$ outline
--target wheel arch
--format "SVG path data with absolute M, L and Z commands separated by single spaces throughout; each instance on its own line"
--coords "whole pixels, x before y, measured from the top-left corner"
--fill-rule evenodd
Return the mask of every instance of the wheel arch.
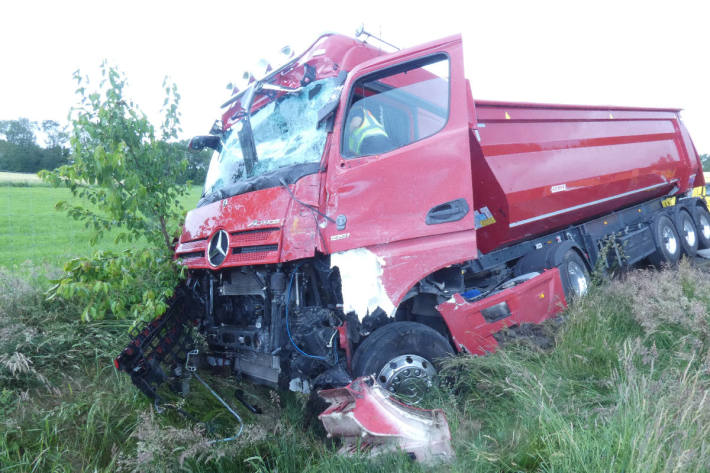
M 519 259 L 514 268 L 514 275 L 519 276 L 531 272 L 556 267 L 561 261 L 568 250 L 574 250 L 580 257 L 589 271 L 593 271 L 588 257 L 582 249 L 579 244 L 572 240 L 566 240 L 559 243 L 553 244 L 542 249 L 531 252 L 525 255 Z

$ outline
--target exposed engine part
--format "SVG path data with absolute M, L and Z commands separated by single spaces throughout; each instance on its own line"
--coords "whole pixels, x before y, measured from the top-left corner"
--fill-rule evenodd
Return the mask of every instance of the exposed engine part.
M 353 454 L 359 451 L 367 453 L 372 456 L 398 449 L 402 449 L 418 461 L 426 463 L 453 460 L 454 454 L 451 444 L 451 435 L 446 417 L 442 409 L 428 410 L 411 407 L 396 400 L 371 377 L 361 377 L 344 387 L 321 391 L 317 393 L 331 405 L 319 417 L 330 437 L 335 436 L 342 437 L 343 443 L 340 454 Z
M 132 335 L 131 342 L 116 360 L 116 366 L 131 375 L 133 381 L 148 397 L 155 398 L 160 383 L 170 381 L 171 390 L 186 395 L 189 389 L 189 375 L 183 370 L 186 353 L 194 348 L 200 348 L 200 361 L 202 365 L 227 375 L 244 376 L 255 382 L 275 388 L 291 387 L 300 391 L 346 384 L 351 380 L 348 373 L 350 356 L 359 337 L 359 323 L 355 318 L 348 326 L 342 313 L 340 299 L 332 290 L 339 287 L 337 270 L 331 269 L 326 261 L 315 260 L 292 265 L 277 265 L 256 269 L 249 267 L 213 272 L 193 272 L 189 283 L 178 288 L 167 312 Z M 207 347 L 196 347 L 191 334 L 194 326 L 203 335 Z

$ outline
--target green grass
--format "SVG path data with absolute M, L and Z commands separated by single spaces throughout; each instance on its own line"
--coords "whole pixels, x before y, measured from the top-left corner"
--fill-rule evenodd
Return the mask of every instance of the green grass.
M 677 270 L 632 272 L 623 279 L 597 288 L 563 315 L 564 323 L 548 327 L 555 342 L 554 349 L 543 350 L 523 339 L 487 357 L 458 357 L 450 362 L 445 376 L 452 384 L 431 392 L 426 404 L 446 410 L 457 458 L 451 464 L 427 467 L 411 462 L 405 454 L 347 458 L 337 455 L 337 441 L 326 440 L 321 427 L 305 409 L 306 399 L 291 393 L 279 393 L 230 379 L 206 376 L 210 382 L 246 419 L 245 434 L 239 441 L 209 446 L 206 441 L 234 433 L 235 424 L 223 408 L 195 382 L 183 407 L 215 429 L 210 431 L 169 411 L 157 416 L 148 400 L 133 387 L 128 377 L 115 371 L 111 361 L 127 342 L 128 321 L 107 320 L 79 323 L 80 306 L 60 299 L 46 300 L 45 292 L 65 258 L 92 253 L 85 227 L 53 209 L 56 201 L 70 196 L 64 188 L 0 186 L 0 472 L 105 472 L 122 471 L 159 472 L 306 471 L 310 472 L 433 471 L 478 472 L 710 472 L 710 274 L 683 262 Z M 231 395 L 237 385 L 267 412 L 260 416 L 251 415 Z M 200 193 L 196 187 L 184 205 L 192 208 Z M 118 250 L 108 237 L 98 246 Z
M 88 243 L 92 231 L 86 228 L 83 223 L 69 218 L 65 213 L 55 210 L 55 204 L 61 200 L 73 200 L 69 189 L 38 186 L 21 187 L 11 186 L 0 186 L 0 266 L 10 267 L 29 261 L 39 264 L 48 264 L 59 266 L 72 257 L 89 255 L 99 248 L 106 250 L 120 250 L 126 245 L 117 245 L 112 241 L 116 234 L 107 234 L 95 249 Z M 193 208 L 199 199 L 201 188 L 194 186 L 184 200 L 182 205 L 188 210 Z
M 451 428 L 456 458 L 452 464 L 427 467 L 412 462 L 403 454 L 391 454 L 373 458 L 344 458 L 337 454 L 337 443 L 324 438 L 321 427 L 304 413 L 305 399 L 291 393 L 278 393 L 228 379 L 207 376 L 211 384 L 235 406 L 248 424 L 240 441 L 211 446 L 205 441 L 233 433 L 235 427 L 228 414 L 195 381 L 184 408 L 217 428 L 213 433 L 169 411 L 163 415 L 154 414 L 149 403 L 130 383 L 127 376 L 115 372 L 110 361 L 125 342 L 126 321 L 78 322 L 79 309 L 64 301 L 46 301 L 42 295 L 47 283 L 36 267 L 20 265 L 13 274 L 0 268 L 0 411 L 0 472 L 63 471 L 219 472 L 246 471 L 312 472 L 429 471 L 482 472 L 708 472 L 710 460 L 710 275 L 683 263 L 678 270 L 633 272 L 623 281 L 593 289 L 591 294 L 567 311 L 560 329 L 550 328 L 556 347 L 544 351 L 524 339 L 487 357 L 458 357 L 450 362 L 446 375 L 453 385 L 431 392 L 426 404 L 445 408 Z M 261 416 L 251 415 L 230 396 L 237 385 L 267 412 Z

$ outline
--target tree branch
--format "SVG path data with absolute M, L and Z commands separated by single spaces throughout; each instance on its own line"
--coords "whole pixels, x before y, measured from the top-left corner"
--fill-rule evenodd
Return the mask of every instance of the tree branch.
M 169 235 L 167 231 L 165 220 L 162 214 L 159 218 L 160 225 L 161 229 L 161 232 L 164 238 L 166 245 L 167 249 L 172 252 L 172 247 Z

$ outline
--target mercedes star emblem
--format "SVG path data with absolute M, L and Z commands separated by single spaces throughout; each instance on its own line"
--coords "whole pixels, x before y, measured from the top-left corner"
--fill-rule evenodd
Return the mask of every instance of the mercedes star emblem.
M 211 265 L 216 267 L 223 263 L 228 253 L 229 245 L 229 235 L 225 230 L 221 230 L 214 234 L 210 242 L 208 250 L 208 260 Z

